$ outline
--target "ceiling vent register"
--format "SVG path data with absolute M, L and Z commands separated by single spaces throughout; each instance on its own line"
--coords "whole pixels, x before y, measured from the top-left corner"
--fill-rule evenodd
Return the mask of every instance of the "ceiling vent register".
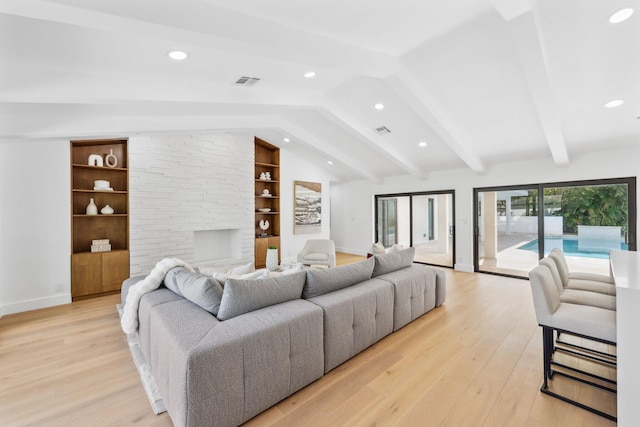
M 245 86 L 253 86 L 260 81 L 260 78 L 244 76 L 241 76 L 235 83 L 236 85 Z
M 376 132 L 380 135 L 384 135 L 392 132 L 385 126 L 381 126 L 381 127 L 376 128 Z

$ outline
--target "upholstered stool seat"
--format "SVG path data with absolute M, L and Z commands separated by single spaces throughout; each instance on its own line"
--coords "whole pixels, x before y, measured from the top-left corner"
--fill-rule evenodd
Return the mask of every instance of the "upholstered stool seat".
M 544 379 L 540 390 L 544 393 L 555 397 L 607 418 L 615 420 L 615 416 L 595 409 L 549 389 L 549 382 L 555 374 L 616 394 L 614 380 L 555 361 L 554 354 L 559 349 L 573 357 L 597 362 L 615 368 L 615 355 L 580 347 L 568 350 L 557 347 L 556 334 L 570 334 L 588 340 L 616 346 L 616 312 L 605 308 L 563 301 L 560 295 L 570 291 L 557 284 L 551 269 L 541 261 L 541 264 L 530 271 L 529 276 L 536 318 L 543 331 L 543 355 Z M 590 299 L 597 294 L 586 291 L 581 291 L 589 294 Z M 551 366 L 558 366 L 561 370 L 554 370 Z M 612 296 L 599 294 L 602 298 Z

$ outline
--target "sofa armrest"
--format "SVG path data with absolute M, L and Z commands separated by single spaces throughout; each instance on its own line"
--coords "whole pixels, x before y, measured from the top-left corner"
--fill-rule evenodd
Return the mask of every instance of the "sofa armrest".
M 323 338 L 322 309 L 306 301 L 294 300 L 250 312 L 222 322 L 202 309 L 185 300 L 183 304 L 158 306 L 154 311 L 155 332 L 150 335 L 154 345 L 152 371 L 173 422 L 177 426 L 234 426 L 239 425 L 322 376 L 324 363 L 322 345 Z

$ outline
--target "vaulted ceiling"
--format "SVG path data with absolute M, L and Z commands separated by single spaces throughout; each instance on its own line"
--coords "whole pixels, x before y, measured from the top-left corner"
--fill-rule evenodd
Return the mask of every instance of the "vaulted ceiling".
M 407 174 L 425 180 L 435 170 L 467 168 L 482 175 L 497 163 L 548 157 L 550 165 L 565 166 L 583 152 L 627 147 L 640 144 L 640 0 L 242 0 L 0 0 L 0 143 L 52 138 L 70 139 L 169 132 L 247 131 L 319 164 L 339 181 L 358 179 L 382 180 L 386 177 Z M 620 24 L 609 23 L 610 15 L 628 5 L 637 12 Z M 170 60 L 166 52 L 177 49 L 188 52 L 187 60 Z M 254 85 L 235 84 L 243 76 L 261 79 Z M 615 98 L 625 100 L 618 108 L 602 107 Z M 309 70 L 317 73 L 311 78 L 303 77 Z M 383 127 L 391 132 L 382 134 L 376 130 Z

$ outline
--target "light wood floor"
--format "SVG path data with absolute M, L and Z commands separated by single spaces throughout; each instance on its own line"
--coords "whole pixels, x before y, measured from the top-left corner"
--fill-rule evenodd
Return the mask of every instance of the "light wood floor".
M 384 339 L 307 387 L 248 422 L 247 426 L 510 426 L 614 426 L 612 422 L 540 393 L 542 348 L 540 328 L 536 325 L 527 281 L 446 270 L 448 283 L 446 303 Z M 115 305 L 120 297 L 110 296 L 0 318 L 0 425 L 5 426 L 171 426 L 167 413 L 156 417 L 151 410 L 120 327 Z M 573 386 L 569 390 L 589 402 L 611 407 L 616 403 L 584 386 Z M 341 256 L 339 265 L 362 258 Z

